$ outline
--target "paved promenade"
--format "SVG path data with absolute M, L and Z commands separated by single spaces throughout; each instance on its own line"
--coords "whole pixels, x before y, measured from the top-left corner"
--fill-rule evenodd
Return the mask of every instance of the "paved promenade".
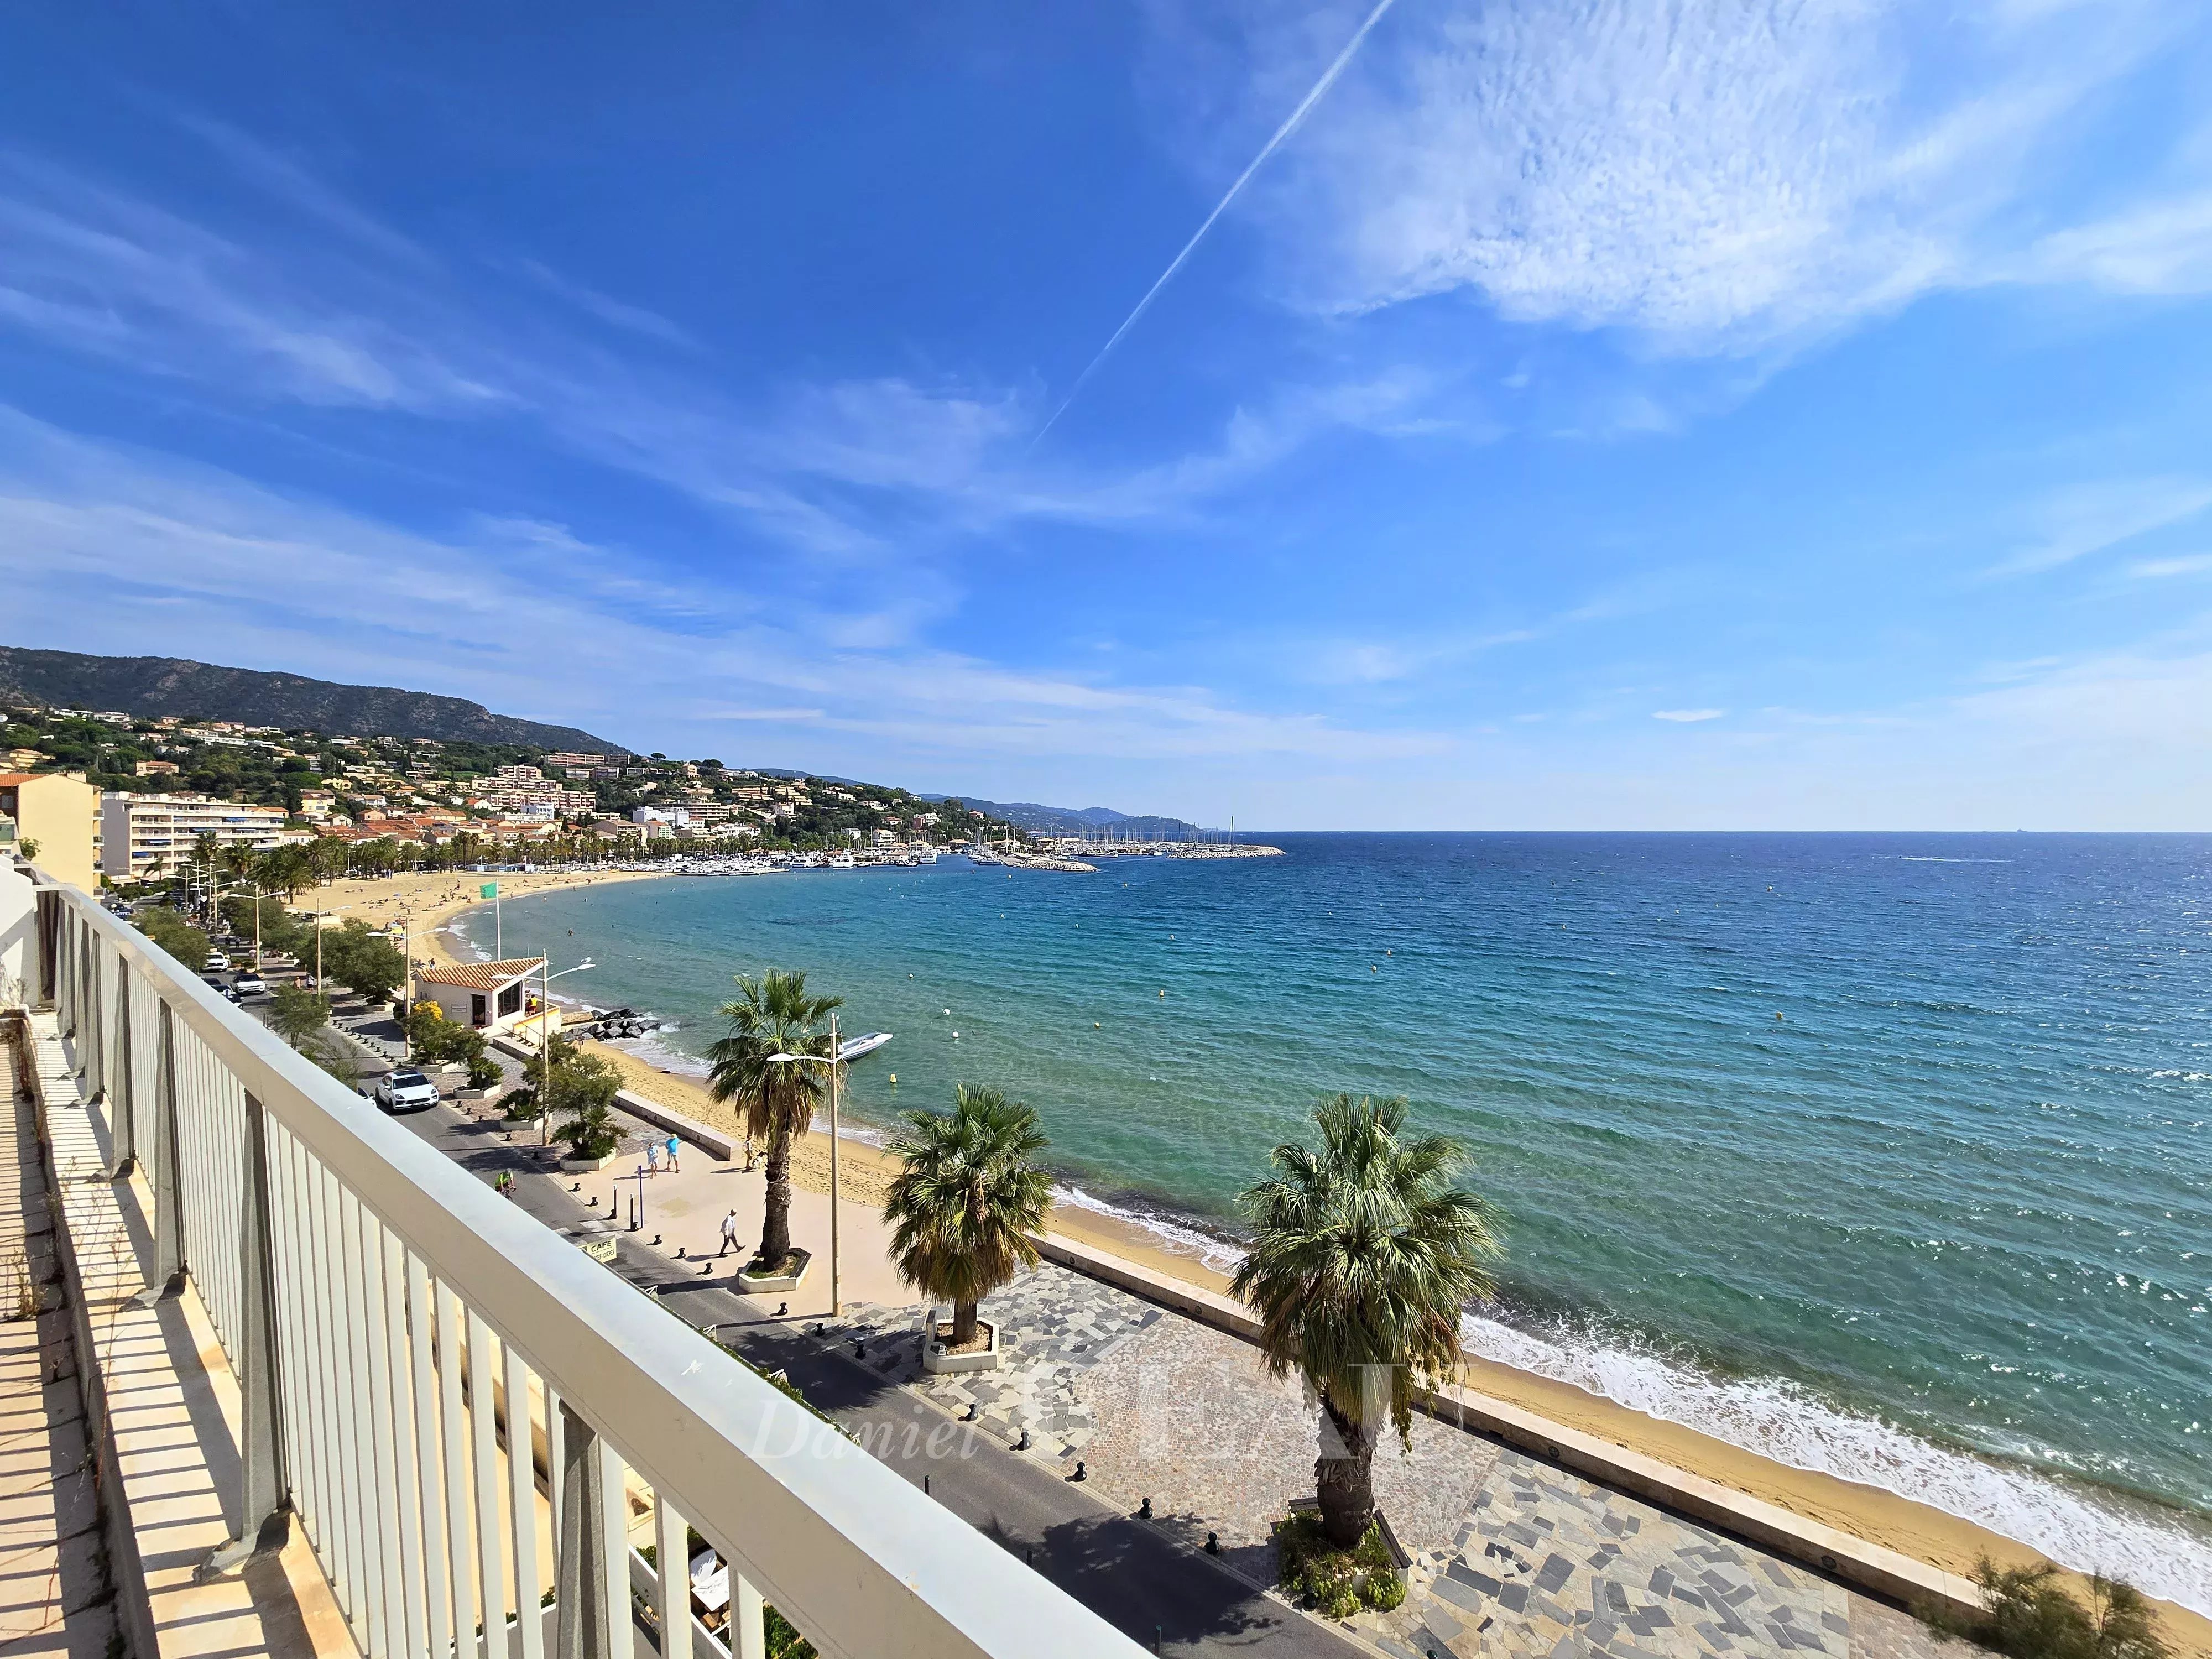
M 1726 1659 L 1820 1654 L 1833 1659 L 1934 1659 L 1940 1645 L 1911 1618 L 1810 1571 L 1449 1424 L 1417 1416 L 1407 1448 L 1390 1440 L 1377 1455 L 1377 1496 L 1416 1562 L 1406 1606 L 1389 1614 L 1361 1613 L 1348 1632 L 1395 1659 Z M 1295 1499 L 1311 1496 L 1316 1419 L 1296 1380 L 1268 1378 L 1248 1343 L 1049 1264 L 1025 1275 L 984 1307 L 1000 1323 L 1006 1362 L 995 1374 L 932 1377 L 921 1371 L 919 1304 L 851 1308 L 841 1334 L 863 1345 L 862 1364 L 884 1377 L 1009 1436 L 1030 1431 L 1034 1450 L 1070 1472 L 1079 1460 L 1091 1490 L 1131 1511 L 1150 1498 L 1156 1525 L 1196 1547 L 1212 1533 L 1226 1564 L 1262 1586 L 1275 1577 L 1269 1528 Z

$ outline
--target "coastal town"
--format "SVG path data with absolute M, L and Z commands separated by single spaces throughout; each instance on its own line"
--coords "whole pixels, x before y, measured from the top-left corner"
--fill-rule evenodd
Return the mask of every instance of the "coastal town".
M 1082 872 L 1104 857 L 1266 857 L 1278 849 L 1209 837 L 1182 841 L 1036 835 L 952 799 L 926 799 L 898 788 L 726 767 L 720 761 L 386 736 L 363 738 L 208 720 L 21 704 L 0 707 L 0 784 L 8 830 L 40 847 L 42 860 L 80 884 L 131 888 L 169 881 L 211 855 L 286 850 L 313 879 L 489 864 L 618 862 L 696 874 L 759 874 L 796 870 L 925 864 L 951 850 L 1012 867 Z

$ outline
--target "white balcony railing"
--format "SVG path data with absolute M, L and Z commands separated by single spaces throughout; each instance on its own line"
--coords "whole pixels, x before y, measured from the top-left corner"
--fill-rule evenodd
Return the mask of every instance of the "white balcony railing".
M 736 1659 L 757 1659 L 763 1597 L 826 1655 L 848 1659 L 1128 1656 L 1134 1645 L 808 1412 L 300 1057 L 75 889 L 41 884 L 37 891 L 38 1000 L 52 1002 L 109 1114 L 118 1167 L 141 1161 L 155 1195 L 155 1285 L 187 1278 L 203 1299 L 241 1389 L 243 1532 L 223 1555 L 241 1559 L 295 1512 L 362 1651 L 373 1659 L 546 1659 L 539 1583 L 553 1584 L 556 1659 L 630 1659 L 634 1572 L 627 1489 L 650 1488 L 659 1562 L 681 1562 L 688 1522 L 732 1565 Z M 681 1569 L 650 1580 L 664 1659 L 685 1659 L 700 1637 Z M 550 1550 L 543 1555 L 538 1458 L 551 1498 Z

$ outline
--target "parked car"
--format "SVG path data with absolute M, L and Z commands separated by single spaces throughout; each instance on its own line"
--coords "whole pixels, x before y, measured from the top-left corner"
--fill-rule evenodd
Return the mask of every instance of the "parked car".
M 249 970 L 237 977 L 233 982 L 233 988 L 241 996 L 266 994 L 268 987 L 259 974 Z
M 390 1112 L 419 1109 L 437 1104 L 441 1095 L 436 1085 L 417 1070 L 398 1070 L 386 1073 L 376 1084 L 372 1096 L 379 1106 Z
M 210 951 L 204 963 L 203 970 L 206 973 L 213 973 L 228 969 L 231 965 L 228 957 L 218 951 Z

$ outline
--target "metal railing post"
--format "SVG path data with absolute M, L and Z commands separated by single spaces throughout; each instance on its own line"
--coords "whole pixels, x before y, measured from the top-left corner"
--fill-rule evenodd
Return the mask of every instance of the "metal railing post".
M 84 1081 L 84 1104 L 95 1107 L 108 1089 L 107 1053 L 100 1053 L 108 1036 L 106 1020 L 100 1018 L 100 938 L 88 922 L 79 922 L 84 933 L 84 982 L 80 989 L 82 1013 L 77 1019 L 77 1073 Z
M 289 1493 L 283 1455 L 282 1398 L 277 1361 L 266 1113 L 260 1101 L 251 1091 L 245 1094 L 245 1165 L 240 1191 L 240 1230 L 238 1276 L 240 1328 L 234 1352 L 242 1409 L 240 1523 L 238 1535 L 214 1553 L 199 1571 L 203 1578 L 218 1573 L 267 1548 L 282 1547 Z
M 149 1306 L 179 1285 L 185 1273 L 182 1216 L 182 1178 L 179 1129 L 173 1012 L 165 1000 L 157 999 L 157 1025 L 152 1158 L 147 1170 L 155 1197 L 154 1266 L 148 1286 L 138 1300 Z
M 561 1455 L 564 1466 L 556 1593 L 556 1659 L 626 1659 L 629 1647 L 629 1579 L 622 1464 L 611 1445 L 566 1404 L 560 1408 L 562 1425 Z
M 59 993 L 60 981 L 58 956 L 64 905 L 59 893 L 50 889 L 41 889 L 36 895 L 39 956 L 39 967 L 37 1001 L 41 1006 L 53 1006 Z
M 116 964 L 117 1037 L 117 1089 L 110 1093 L 110 1128 L 112 1160 L 109 1178 L 120 1179 L 129 1176 L 136 1160 L 137 1110 L 137 1072 L 131 1013 L 133 999 L 132 975 L 128 963 L 118 958 Z

